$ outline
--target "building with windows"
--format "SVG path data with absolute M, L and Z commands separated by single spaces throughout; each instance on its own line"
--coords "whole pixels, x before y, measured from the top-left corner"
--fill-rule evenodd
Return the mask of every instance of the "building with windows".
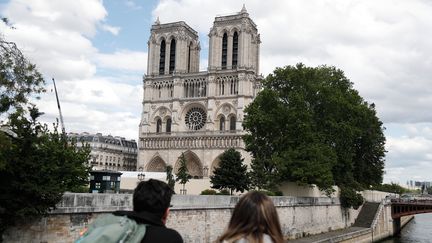
M 143 79 L 144 92 L 142 117 L 139 126 L 139 141 L 138 166 L 149 172 L 164 172 L 167 165 L 172 165 L 176 174 L 179 167 L 179 156 L 185 155 L 189 172 L 195 178 L 208 177 L 219 162 L 219 157 L 227 148 L 234 148 L 240 151 L 246 163 L 250 163 L 251 157 L 244 149 L 242 124 L 245 108 L 254 98 L 260 89 L 262 78 L 259 74 L 259 49 L 261 41 L 256 26 L 244 7 L 239 13 L 216 17 L 209 34 L 208 71 L 199 72 L 200 45 L 197 32 L 183 21 L 163 24 L 158 20 L 151 26 L 151 33 L 148 43 L 148 61 L 147 74 Z
M 91 157 L 89 163 L 92 167 L 92 170 L 101 170 L 124 171 L 137 171 L 137 144 L 135 140 L 127 140 L 122 137 L 114 137 L 110 135 L 105 136 L 100 133 L 95 134 L 83 133 L 79 134 L 75 133 L 69 133 L 68 138 L 70 141 L 75 140 L 78 146 L 82 146 L 84 144 L 88 144 L 91 149 Z

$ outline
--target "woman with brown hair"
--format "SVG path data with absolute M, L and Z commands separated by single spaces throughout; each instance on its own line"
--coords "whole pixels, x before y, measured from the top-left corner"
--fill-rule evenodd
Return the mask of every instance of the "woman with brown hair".
M 219 238 L 216 242 L 255 243 L 280 243 L 284 242 L 281 230 L 280 223 L 276 209 L 271 199 L 262 193 L 254 191 L 252 191 L 243 196 L 236 205 L 227 229 Z

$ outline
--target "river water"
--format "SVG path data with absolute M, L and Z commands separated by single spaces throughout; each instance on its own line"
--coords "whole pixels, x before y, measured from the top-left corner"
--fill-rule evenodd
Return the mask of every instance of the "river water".
M 409 222 L 401 231 L 400 234 L 393 238 L 382 241 L 382 243 L 432 243 L 432 213 L 427 214 L 421 214 L 415 215 L 414 219 Z

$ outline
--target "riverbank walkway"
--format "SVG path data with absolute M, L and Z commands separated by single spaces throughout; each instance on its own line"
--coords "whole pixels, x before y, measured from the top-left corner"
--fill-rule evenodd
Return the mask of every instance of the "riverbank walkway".
M 349 227 L 349 228 L 338 230 L 333 231 L 316 235 L 314 235 L 293 240 L 285 241 L 288 243 L 313 243 L 334 242 L 338 242 L 348 238 L 351 238 L 356 235 L 361 235 L 368 231 L 370 231 L 370 228 L 358 227 Z
M 310 236 L 288 241 L 286 242 L 293 243 L 304 243 L 309 242 L 315 243 L 332 242 L 330 243 L 344 241 L 344 240 L 356 238 L 357 236 L 364 235 L 368 233 L 372 233 L 372 229 L 371 226 L 379 207 L 379 203 L 366 202 L 363 206 L 355 222 L 351 227 L 344 229 L 332 231 L 325 233 Z

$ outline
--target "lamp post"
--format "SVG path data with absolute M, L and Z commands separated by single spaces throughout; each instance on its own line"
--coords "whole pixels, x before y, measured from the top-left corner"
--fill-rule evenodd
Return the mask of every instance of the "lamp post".
M 141 183 L 142 180 L 143 182 L 145 178 L 145 174 L 143 172 L 143 167 L 140 167 L 139 170 L 140 173 L 137 175 L 138 179 Z

